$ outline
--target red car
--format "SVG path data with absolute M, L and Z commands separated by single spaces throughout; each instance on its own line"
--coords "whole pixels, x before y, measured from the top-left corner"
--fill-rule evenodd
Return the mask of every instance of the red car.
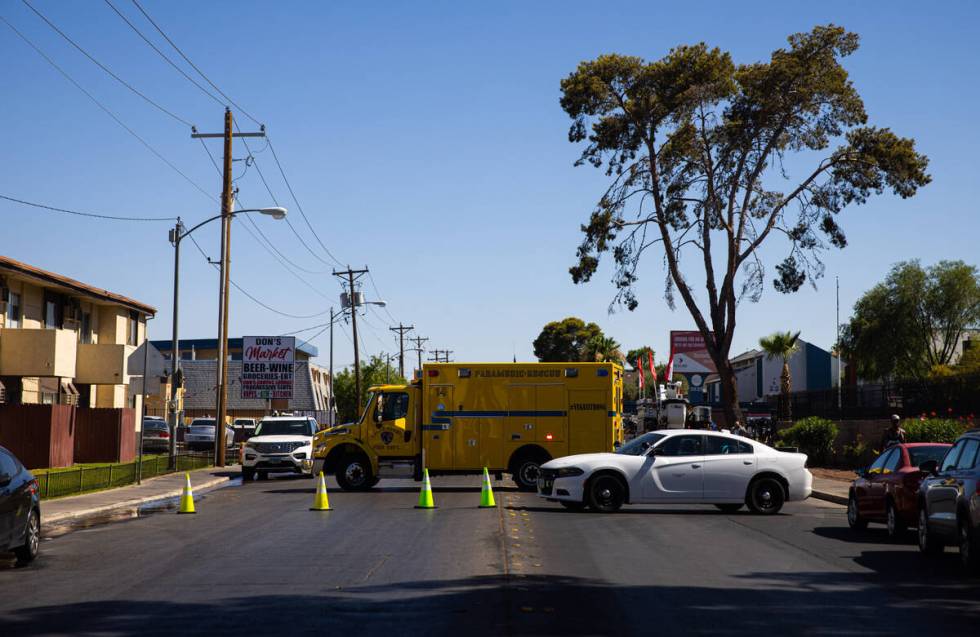
M 858 478 L 853 481 L 849 493 L 847 516 L 849 526 L 853 529 L 865 529 L 869 522 L 883 523 L 887 525 L 889 537 L 893 538 L 902 534 L 908 527 L 917 525 L 918 505 L 917 496 L 920 484 L 925 475 L 918 469 L 921 464 L 930 460 L 941 462 L 951 445 L 942 443 L 907 443 L 890 446 L 867 468 L 857 470 Z

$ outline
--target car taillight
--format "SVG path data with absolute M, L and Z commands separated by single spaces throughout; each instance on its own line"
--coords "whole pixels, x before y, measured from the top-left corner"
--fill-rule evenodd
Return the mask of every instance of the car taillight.
M 32 479 L 28 486 L 28 491 L 32 496 L 37 494 L 39 487 L 37 479 Z
M 169 432 L 164 430 L 160 432 L 160 437 L 165 438 L 169 438 L 170 436 Z

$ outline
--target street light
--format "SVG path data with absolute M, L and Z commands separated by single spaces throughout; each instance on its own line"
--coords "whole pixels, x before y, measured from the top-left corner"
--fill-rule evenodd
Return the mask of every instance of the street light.
M 180 245 L 181 241 L 199 228 L 209 223 L 222 218 L 224 214 L 218 214 L 199 223 L 186 231 L 179 216 L 175 227 L 169 231 L 169 240 L 174 247 L 173 315 L 172 320 L 171 383 L 170 399 L 171 429 L 169 456 L 169 469 L 176 469 L 176 432 L 179 421 L 177 408 L 177 386 L 180 356 L 178 338 L 179 294 L 179 277 Z M 230 212 L 228 216 L 233 217 L 242 213 L 257 212 L 281 221 L 287 214 L 286 207 L 272 207 L 245 209 Z M 216 421 L 215 439 L 217 444 L 224 445 L 224 427 L 218 427 Z M 223 365 L 224 348 L 219 335 L 219 351 L 218 364 Z M 221 294 L 226 294 L 221 280 Z M 219 311 L 223 302 L 219 297 Z

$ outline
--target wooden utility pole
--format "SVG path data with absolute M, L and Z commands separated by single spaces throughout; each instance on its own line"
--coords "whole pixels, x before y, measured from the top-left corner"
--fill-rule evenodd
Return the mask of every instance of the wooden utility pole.
M 415 346 L 414 350 L 416 351 L 418 359 L 418 371 L 421 376 L 422 362 L 422 353 L 423 351 L 422 344 L 430 339 L 423 337 L 417 336 L 413 338 L 408 339 L 415 342 Z
M 234 196 L 232 188 L 232 137 L 265 137 L 264 127 L 258 133 L 233 133 L 234 120 L 231 110 L 226 107 L 223 133 L 198 133 L 192 129 L 192 138 L 223 138 L 224 144 L 222 195 L 221 202 L 222 223 L 221 234 L 221 253 L 219 279 L 219 325 L 216 390 L 215 466 L 225 466 L 226 458 L 226 436 L 225 425 L 227 410 L 227 355 L 229 301 L 231 221 L 233 214 Z
M 414 329 L 414 326 L 405 326 L 401 323 L 396 327 L 391 327 L 388 329 L 399 334 L 399 372 L 402 377 L 405 378 L 404 369 L 404 354 L 405 350 L 404 343 L 404 337 L 405 333 Z
M 449 357 L 453 350 L 444 350 L 436 349 L 432 350 L 433 356 L 429 359 L 435 362 L 443 362 L 447 363 L 450 362 Z
M 369 272 L 366 266 L 362 269 L 358 270 L 353 270 L 349 267 L 343 271 L 333 271 L 333 275 L 346 280 L 348 291 L 349 306 L 351 311 L 352 331 L 354 354 L 354 365 L 356 410 L 360 410 L 362 406 L 360 369 L 358 336 L 357 332 L 356 311 L 358 303 L 355 283 L 360 277 Z

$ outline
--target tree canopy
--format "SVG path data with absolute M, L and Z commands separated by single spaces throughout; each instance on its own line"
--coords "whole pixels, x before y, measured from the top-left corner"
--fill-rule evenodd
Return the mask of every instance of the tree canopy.
M 939 370 L 958 361 L 953 360 L 959 342 L 965 330 L 980 323 L 980 280 L 977 268 L 960 261 L 943 261 L 924 269 L 918 261 L 906 261 L 894 266 L 884 281 L 866 292 L 855 304 L 853 316 L 843 328 L 842 349 L 846 358 L 856 365 L 858 376 L 870 379 L 903 378 L 924 378 L 935 368 Z
M 585 323 L 582 319 L 575 317 L 569 317 L 559 321 L 550 322 L 544 326 L 540 334 L 533 342 L 534 354 L 542 362 L 584 361 L 589 359 L 589 344 L 593 339 L 605 337 L 600 327 L 595 323 Z
M 626 360 L 631 367 L 636 368 L 638 360 L 642 360 L 642 365 L 647 368 L 648 364 L 648 353 L 653 355 L 655 359 L 655 351 L 649 346 L 642 346 L 642 347 L 631 349 L 626 353 Z
M 820 253 L 829 245 L 841 248 L 847 244 L 838 216 L 847 205 L 860 204 L 887 189 L 905 199 L 929 182 L 926 157 L 916 151 L 913 140 L 868 124 L 864 104 L 840 61 L 858 48 L 858 35 L 828 24 L 792 36 L 764 62 L 736 64 L 730 54 L 702 43 L 674 48 L 664 57 L 651 63 L 638 57 L 610 54 L 583 63 L 561 82 L 561 106 L 572 119 L 569 141 L 586 144 L 577 163 L 603 167 L 611 182 L 582 228 L 584 236 L 570 271 L 574 283 L 588 282 L 597 272 L 602 255 L 611 253 L 616 293 L 613 301 L 633 310 L 639 302 L 636 289 L 642 255 L 653 247 L 661 251 L 667 274 L 664 296 L 671 308 L 678 294 L 703 336 L 721 377 L 723 401 L 729 418 L 738 417 L 734 373 L 728 359 L 736 323 L 736 305 L 742 299 L 759 300 L 767 274 L 758 247 L 773 237 L 783 237 L 786 253 L 775 269 L 774 288 L 790 293 L 823 275 Z M 789 165 L 806 167 L 798 174 L 790 174 Z M 703 274 L 703 285 L 692 279 Z
M 333 386 L 336 402 L 338 423 L 344 423 L 356 421 L 359 417 L 364 405 L 356 405 L 355 386 L 353 368 L 346 368 L 335 375 Z M 361 385 L 364 390 L 373 385 L 389 384 L 403 384 L 407 381 L 399 375 L 397 367 L 389 365 L 387 360 L 380 356 L 372 356 L 369 361 L 362 361 L 360 367 Z

